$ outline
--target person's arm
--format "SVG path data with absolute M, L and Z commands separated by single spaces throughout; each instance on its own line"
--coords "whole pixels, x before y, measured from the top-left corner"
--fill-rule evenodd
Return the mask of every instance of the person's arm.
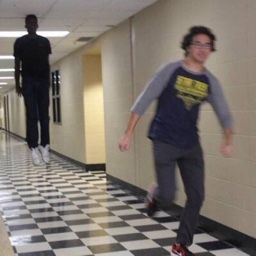
M 119 148 L 121 151 L 125 151 L 129 150 L 135 128 L 140 118 L 144 113 L 150 104 L 154 99 L 158 98 L 164 89 L 169 79 L 172 72 L 176 68 L 177 64 L 170 64 L 166 65 L 158 71 L 155 75 L 149 82 L 145 88 L 136 100 L 131 109 L 131 112 L 126 129 L 124 133 L 121 137 L 119 141 Z
M 135 128 L 140 118 L 141 117 L 137 114 L 133 112 L 131 112 L 130 117 L 128 122 L 127 127 L 124 133 L 119 142 L 119 148 L 121 152 L 129 150 L 131 143 Z
M 21 96 L 22 94 L 22 88 L 20 84 L 20 58 L 16 57 L 15 58 L 15 78 L 16 90 L 16 94 L 17 92 L 18 96 Z
M 233 130 L 230 128 L 225 128 L 224 131 L 224 139 L 223 143 L 221 147 L 221 151 L 224 156 L 226 157 L 230 157 L 232 155 L 233 151 Z
M 233 119 L 231 114 L 226 100 L 222 91 L 221 86 L 216 78 L 212 77 L 211 78 L 211 93 L 208 99 L 209 102 L 212 106 L 218 118 L 223 129 L 223 141 L 221 147 L 221 153 L 226 157 L 231 157 L 233 152 Z
M 153 101 L 159 97 L 167 85 L 170 78 L 174 71 L 179 65 L 180 67 L 180 62 L 176 62 L 174 63 L 170 63 L 166 65 L 161 67 L 158 71 L 153 77 L 147 84 L 144 89 L 137 98 L 133 105 L 130 112 L 134 112 L 142 116 L 148 107 Z

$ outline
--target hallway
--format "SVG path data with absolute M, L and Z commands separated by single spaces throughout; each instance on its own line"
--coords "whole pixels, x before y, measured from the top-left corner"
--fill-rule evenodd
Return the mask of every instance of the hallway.
M 4 131 L 0 131 L 0 212 L 6 225 L 11 243 L 17 256 L 133 256 L 160 256 L 169 255 L 169 248 L 175 238 L 178 221 L 173 217 L 161 211 L 157 213 L 157 217 L 153 219 L 148 218 L 144 213 L 144 204 L 142 199 L 138 198 L 128 191 L 124 190 L 118 185 L 107 180 L 104 171 L 86 172 L 81 168 L 53 154 L 50 165 L 37 167 L 33 166 L 30 157 L 30 153 L 24 142 L 8 135 Z M 244 256 L 248 255 L 233 247 L 228 244 L 198 230 L 195 236 L 194 243 L 191 250 L 199 256 Z

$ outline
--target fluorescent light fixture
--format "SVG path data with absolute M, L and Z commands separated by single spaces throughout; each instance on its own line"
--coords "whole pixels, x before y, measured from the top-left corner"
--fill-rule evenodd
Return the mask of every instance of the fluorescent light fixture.
M 14 56 L 10 55 L 0 55 L 0 59 L 2 60 L 2 59 L 6 60 L 7 59 L 14 59 Z
M 69 33 L 69 31 L 38 31 L 37 34 L 45 37 L 64 37 L 68 35 Z
M 69 34 L 69 31 L 38 31 L 37 34 L 46 37 L 63 37 Z M 0 31 L 0 37 L 4 37 L 8 38 L 13 37 L 13 38 L 20 37 L 27 34 L 27 32 L 25 31 Z
M 26 32 L 20 31 L 0 31 L 0 37 L 8 37 L 6 38 L 11 37 L 18 37 L 22 36 L 26 34 Z
M 4 82 L 0 82 L 0 85 L 7 85 L 9 83 Z
M 0 77 L 0 80 L 9 80 L 14 79 L 14 77 Z
M 9 69 L 5 68 L 4 69 L 0 69 L 0 72 L 11 72 L 16 71 L 12 68 L 7 68 Z

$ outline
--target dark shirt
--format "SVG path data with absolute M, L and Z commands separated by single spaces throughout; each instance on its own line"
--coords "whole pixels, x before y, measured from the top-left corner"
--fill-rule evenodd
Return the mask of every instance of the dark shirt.
M 49 40 L 47 38 L 37 35 L 33 36 L 29 35 L 26 35 L 19 38 L 15 41 L 14 48 L 14 56 L 20 58 L 22 65 L 22 77 L 35 77 L 42 78 L 49 77 L 50 68 L 49 63 L 49 54 L 51 54 L 51 48 Z
M 200 104 L 207 99 L 209 93 L 210 85 L 208 77 L 204 74 L 196 75 L 186 71 L 183 67 L 178 67 L 170 78 L 166 87 L 159 97 L 156 114 L 152 122 L 149 133 L 149 138 L 159 140 L 166 143 L 170 143 L 181 148 L 189 148 L 197 144 L 198 142 L 197 122 L 198 118 Z
M 207 70 L 197 73 L 191 71 L 184 67 L 182 60 L 174 63 L 170 63 L 166 65 L 153 77 L 144 90 L 137 99 L 132 108 L 131 111 L 141 116 L 145 111 L 153 100 L 157 99 L 157 108 L 149 130 L 148 137 L 153 140 L 158 140 L 162 142 L 170 144 L 179 148 L 191 148 L 199 142 L 199 138 L 197 124 L 201 104 L 206 101 L 210 103 L 216 113 L 223 128 L 232 128 L 233 124 L 233 120 L 231 115 L 220 85 L 217 79 Z

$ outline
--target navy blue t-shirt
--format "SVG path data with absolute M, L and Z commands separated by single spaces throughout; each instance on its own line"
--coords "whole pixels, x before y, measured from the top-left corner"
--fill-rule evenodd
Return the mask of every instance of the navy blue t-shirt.
M 198 73 L 192 72 L 185 67 L 182 60 L 174 63 L 170 63 L 160 70 L 152 79 L 137 99 L 132 107 L 131 111 L 141 116 L 153 100 L 157 99 L 157 108 L 149 129 L 148 137 L 153 140 L 158 140 L 162 142 L 170 144 L 179 148 L 190 148 L 196 145 L 199 141 L 197 124 L 201 102 L 208 101 L 212 106 L 218 117 L 223 128 L 232 128 L 233 122 L 232 117 L 218 81 L 208 70 Z
M 177 145 L 182 148 L 190 147 L 194 145 L 198 142 L 197 123 L 200 104 L 208 97 L 209 89 L 209 81 L 206 75 L 196 75 L 190 73 L 181 67 L 178 67 L 170 78 L 168 84 L 160 95 L 155 116 L 151 124 L 149 132 L 149 138 L 158 140 L 175 145 Z

